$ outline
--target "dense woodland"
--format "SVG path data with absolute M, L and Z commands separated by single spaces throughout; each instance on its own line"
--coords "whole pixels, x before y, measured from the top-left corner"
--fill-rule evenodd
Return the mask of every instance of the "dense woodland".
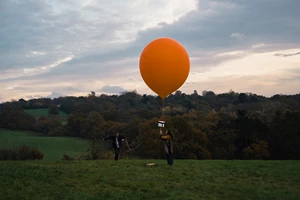
M 164 100 L 164 112 L 166 123 L 166 128 L 172 130 L 174 138 L 174 153 L 176 159 L 300 159 L 300 93 L 295 95 L 275 95 L 269 98 L 251 93 L 237 93 L 233 91 L 216 95 L 213 91 L 204 91 L 200 95 L 195 90 L 193 94 L 185 94 L 180 91 L 176 91 Z M 126 136 L 129 145 L 127 150 L 132 155 L 142 158 L 164 158 L 163 143 L 159 138 L 159 129 L 157 125 L 162 113 L 162 101 L 160 97 L 146 94 L 141 95 L 134 91 L 129 91 L 116 95 L 106 95 L 102 94 L 99 96 L 92 92 L 86 96 L 76 97 L 61 97 L 53 99 L 47 98 L 32 99 L 28 101 L 21 99 L 0 104 L 0 128 L 19 130 L 32 130 L 48 136 L 62 136 L 81 137 L 87 139 L 97 140 L 119 131 L 122 135 Z M 23 109 L 36 109 L 39 108 L 48 108 L 49 115 L 36 118 L 26 113 Z M 64 119 L 58 115 L 59 111 L 68 112 L 68 117 Z

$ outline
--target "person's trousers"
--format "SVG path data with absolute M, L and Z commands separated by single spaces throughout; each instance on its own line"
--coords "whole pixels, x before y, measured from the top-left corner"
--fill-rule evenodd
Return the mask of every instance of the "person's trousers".
M 115 148 L 115 160 L 117 161 L 119 157 L 120 148 Z
M 168 165 L 173 165 L 173 161 L 174 157 L 173 159 L 173 153 L 172 155 L 170 146 L 167 146 L 169 154 L 168 152 L 167 157 L 167 161 Z
M 173 161 L 174 159 L 172 154 L 167 154 L 167 161 L 168 165 L 173 165 Z

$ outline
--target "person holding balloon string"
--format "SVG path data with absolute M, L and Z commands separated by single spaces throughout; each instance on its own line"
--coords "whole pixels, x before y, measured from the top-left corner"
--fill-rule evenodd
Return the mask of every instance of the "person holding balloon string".
M 172 130 L 167 129 L 166 131 L 165 129 L 165 133 L 163 136 L 163 130 L 164 129 L 160 128 L 160 139 L 163 140 L 164 140 L 165 144 L 164 149 L 167 155 L 167 161 L 168 165 L 172 166 L 173 164 L 174 157 L 173 156 L 173 135 L 171 131 Z

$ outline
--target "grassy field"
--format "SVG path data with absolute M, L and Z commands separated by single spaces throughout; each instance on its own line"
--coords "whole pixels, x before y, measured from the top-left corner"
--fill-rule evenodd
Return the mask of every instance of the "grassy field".
M 7 148 L 18 147 L 22 145 L 26 145 L 32 147 L 38 148 L 44 155 L 44 160 L 59 160 L 62 158 L 63 154 L 67 154 L 73 157 L 74 156 L 80 153 L 85 149 L 87 149 L 89 145 L 89 141 L 77 138 L 69 137 L 50 137 L 40 136 L 36 133 L 32 132 L 20 131 L 0 130 L 0 148 Z
M 38 109 L 24 109 L 24 113 L 25 112 L 35 117 L 45 116 L 49 116 L 48 111 L 48 109 L 46 108 L 42 108 Z M 59 116 L 65 118 L 67 118 L 68 114 L 64 112 L 60 111 L 59 112 Z
M 134 200 L 167 199 L 171 200 L 178 199 L 183 200 L 188 199 L 192 200 L 199 199 L 226 199 L 231 200 L 252 199 L 263 199 L 298 200 L 300 196 L 300 161 L 234 161 L 206 160 L 202 161 L 192 160 L 175 160 L 175 164 L 171 167 L 167 166 L 165 160 L 121 160 L 117 161 L 109 160 L 99 160 L 97 161 L 59 161 L 53 162 L 41 161 L 4 161 L 0 162 L 0 193 L 1 199 L 43 199 L 47 200 L 66 199 L 78 200 L 87 199 L 125 199 Z M 155 161 L 156 166 L 148 167 L 144 164 Z

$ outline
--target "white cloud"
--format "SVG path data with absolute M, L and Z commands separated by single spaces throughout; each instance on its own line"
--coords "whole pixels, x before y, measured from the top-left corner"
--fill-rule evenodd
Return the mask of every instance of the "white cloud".
M 94 20 L 99 20 L 105 22 L 109 21 L 117 25 L 121 25 L 126 22 L 126 26 L 122 26 L 122 28 L 116 30 L 114 34 L 116 42 L 129 42 L 134 40 L 138 32 L 138 31 L 156 27 L 161 23 L 166 23 L 170 24 L 173 23 L 188 12 L 197 8 L 197 0 L 186 0 L 183 5 L 181 0 L 162 0 L 158 1 L 138 0 L 117 1 L 105 0 L 100 2 L 93 0 L 86 1 L 83 5 L 83 15 L 87 18 Z
M 230 36 L 235 39 L 238 39 L 239 40 L 244 38 L 246 36 L 244 34 L 238 33 L 232 33 Z
M 114 86 L 106 85 L 102 87 L 99 91 L 102 93 L 114 94 L 118 94 L 122 92 L 127 91 L 125 89 L 120 86 Z
M 49 95 L 47 97 L 52 99 L 55 98 L 61 97 L 65 96 L 65 94 L 54 91 Z
M 256 49 L 266 47 L 267 45 L 263 43 L 257 43 L 259 44 L 255 44 L 251 46 L 252 49 Z
M 42 56 L 46 55 L 48 53 L 45 52 L 31 51 L 30 54 L 25 55 L 25 57 L 29 57 Z
M 72 58 L 72 56 L 68 56 L 68 57 L 58 60 L 48 65 L 35 67 L 29 68 L 18 69 L 10 68 L 6 70 L 3 70 L 2 72 L 4 76 L 2 76 L 0 77 L 0 81 L 14 78 L 18 78 L 26 76 L 39 75 L 47 72 L 53 68 L 54 68 L 63 63 L 71 60 Z
M 227 56 L 241 56 L 245 55 L 246 52 L 244 51 L 232 51 L 230 52 L 225 52 L 217 54 L 216 56 L 222 56 L 220 57 Z

